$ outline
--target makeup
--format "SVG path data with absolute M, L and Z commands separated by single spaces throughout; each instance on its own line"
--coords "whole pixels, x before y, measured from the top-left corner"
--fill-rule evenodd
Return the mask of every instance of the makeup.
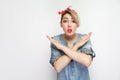
M 72 29 L 68 29 L 67 32 L 70 33 L 72 32 Z

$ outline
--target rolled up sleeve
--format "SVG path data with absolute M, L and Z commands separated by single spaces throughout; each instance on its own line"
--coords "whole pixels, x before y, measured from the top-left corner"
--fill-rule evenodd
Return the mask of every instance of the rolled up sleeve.
M 59 49 L 57 49 L 52 43 L 51 46 L 51 53 L 50 60 L 49 61 L 52 66 L 53 66 L 54 61 L 55 61 L 61 57 L 62 55 Z
M 81 51 L 83 53 L 88 54 L 86 55 L 91 55 L 93 59 L 96 55 L 92 47 L 92 46 L 90 39 L 86 44 L 82 46 Z

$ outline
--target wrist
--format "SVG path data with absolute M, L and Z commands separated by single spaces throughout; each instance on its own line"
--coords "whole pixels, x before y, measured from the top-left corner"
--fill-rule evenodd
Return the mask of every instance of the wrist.
M 74 51 L 76 51 L 78 48 L 78 46 L 76 45 L 71 49 Z
M 65 50 L 63 49 L 67 48 L 63 45 L 62 45 L 58 48 L 63 51 Z

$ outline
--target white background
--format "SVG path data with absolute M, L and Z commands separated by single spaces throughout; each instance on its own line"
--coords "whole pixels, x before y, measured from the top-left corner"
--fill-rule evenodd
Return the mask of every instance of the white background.
M 93 46 L 94 49 L 96 53 L 96 57 L 93 61 L 93 62 L 89 68 L 91 80 L 120 80 L 120 35 L 119 37 L 120 31 L 120 0 L 0 0 L 0 80 L 56 80 L 56 75 L 55 71 L 51 65 L 49 64 L 50 52 L 50 48 L 49 43 L 51 43 L 47 40 L 46 35 L 53 36 L 62 33 L 62 30 L 59 24 L 60 19 L 60 15 L 57 14 L 57 12 L 63 10 L 70 5 L 77 11 L 80 17 L 80 26 L 77 31 L 77 32 L 84 33 L 93 32 L 91 39 Z

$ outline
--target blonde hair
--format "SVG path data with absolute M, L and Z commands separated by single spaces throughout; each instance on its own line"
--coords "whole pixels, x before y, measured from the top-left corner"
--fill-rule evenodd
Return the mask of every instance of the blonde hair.
M 79 17 L 77 13 L 76 11 L 75 13 L 75 11 L 71 9 L 68 9 L 66 10 L 62 13 L 60 23 L 62 23 L 63 16 L 66 14 L 70 14 L 73 18 L 75 21 L 78 27 L 80 25 L 79 21 L 80 23 Z

